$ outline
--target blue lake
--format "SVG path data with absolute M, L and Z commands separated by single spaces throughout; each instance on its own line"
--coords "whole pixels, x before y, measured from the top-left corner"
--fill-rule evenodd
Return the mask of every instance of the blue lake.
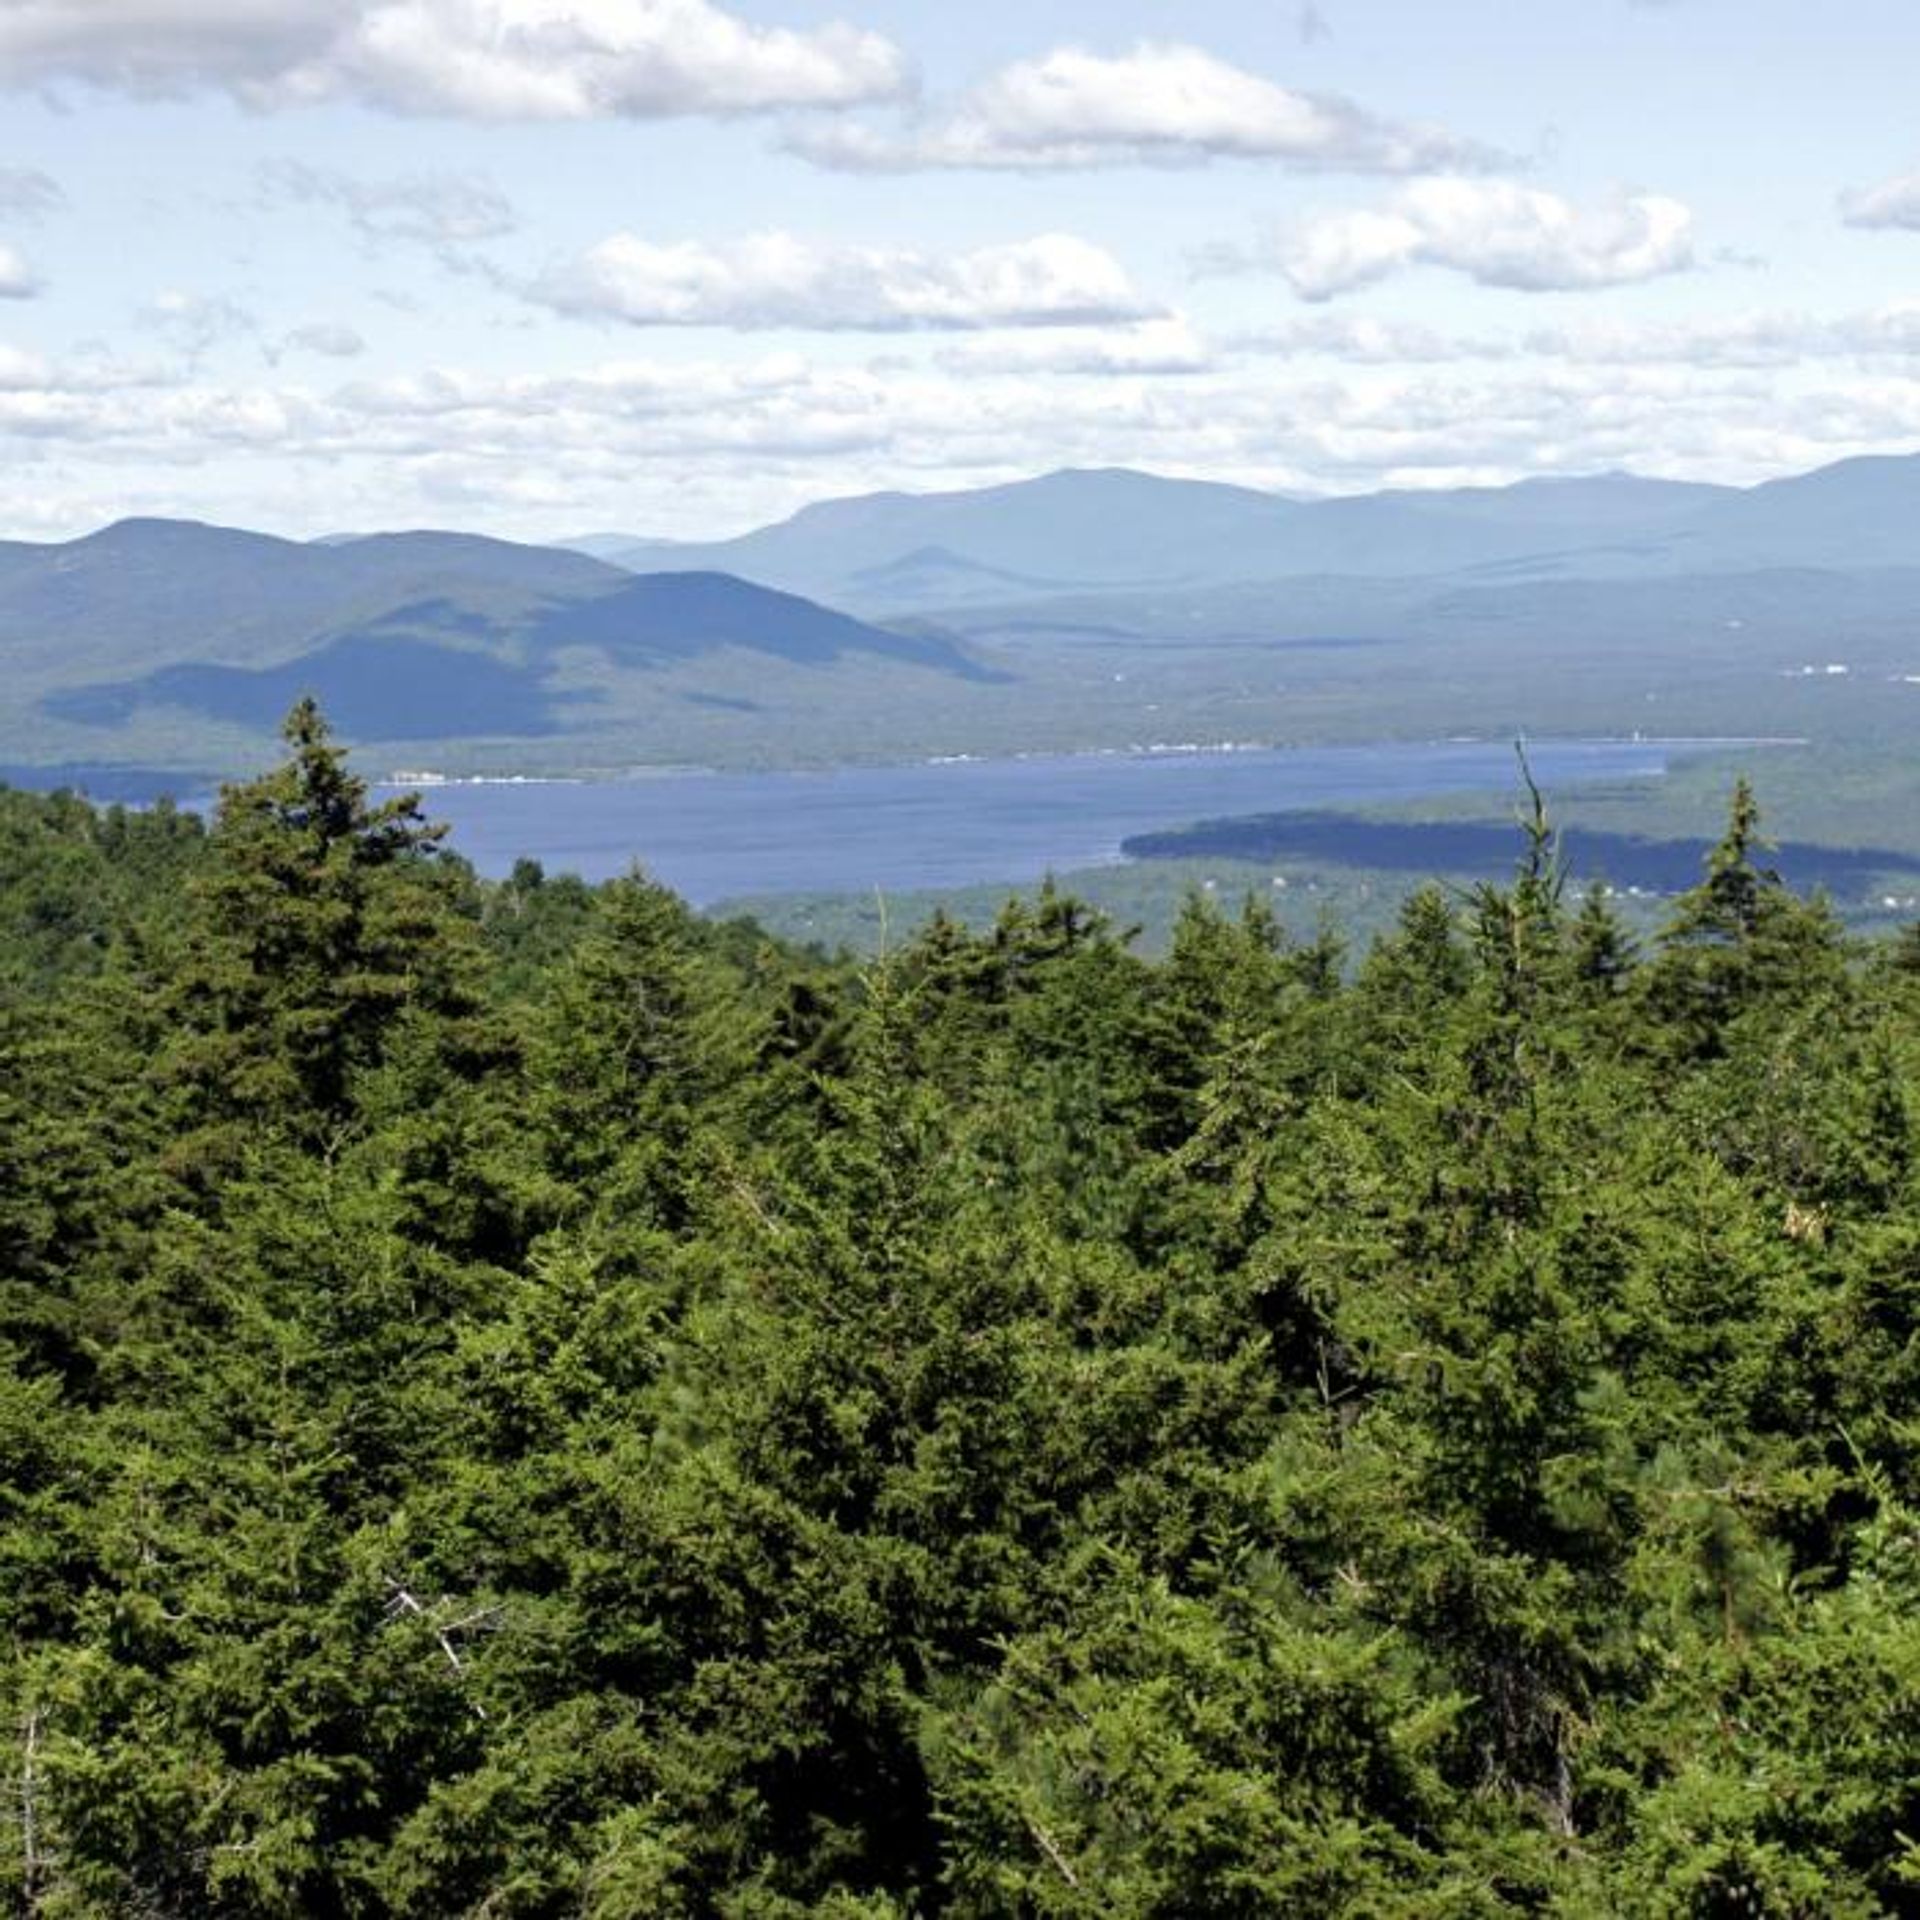
M 1037 879 L 1045 873 L 1114 861 L 1126 836 L 1207 818 L 1305 808 L 1350 808 L 1466 790 L 1517 787 L 1514 752 L 1508 743 L 1445 742 L 1328 748 L 1062 756 L 760 773 L 675 772 L 584 782 L 447 783 L 425 789 L 427 811 L 452 825 L 451 845 L 487 874 L 504 874 L 520 856 L 536 858 L 548 869 L 600 880 L 639 864 L 699 906 L 745 893 L 898 891 Z M 1677 754 L 1721 742 L 1532 742 L 1527 753 L 1546 792 L 1597 779 L 1657 779 Z

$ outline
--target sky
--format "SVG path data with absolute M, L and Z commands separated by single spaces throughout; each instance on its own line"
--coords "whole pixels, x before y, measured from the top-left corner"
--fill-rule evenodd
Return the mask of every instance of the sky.
M 132 513 L 190 517 L 298 536 L 431 524 L 540 541 L 601 531 L 704 539 L 748 529 L 822 497 L 981 486 L 1065 466 L 1127 466 L 1311 495 L 1618 470 L 1747 484 L 1859 453 L 1920 451 L 1920 5 L 1895 0 L 1180 0 L 0 0 L 0 538 L 66 539 Z

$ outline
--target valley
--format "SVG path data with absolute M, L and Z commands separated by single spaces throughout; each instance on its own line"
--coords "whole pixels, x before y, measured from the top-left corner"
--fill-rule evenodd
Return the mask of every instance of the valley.
M 969 492 L 828 501 L 756 534 L 698 546 L 600 535 L 557 549 L 428 530 L 305 543 L 185 522 L 126 521 L 65 545 L 0 545 L 0 636 L 13 672 L 0 726 L 5 778 L 119 794 L 202 793 L 269 760 L 280 713 L 310 692 L 376 774 L 579 784 L 444 789 L 458 847 L 490 871 L 523 854 L 600 875 L 640 858 L 698 898 L 746 899 L 781 925 L 857 926 L 876 885 L 916 901 L 1110 865 L 1123 839 L 1293 808 L 1341 810 L 1340 791 L 1252 781 L 1227 808 L 1184 781 L 1162 781 L 1145 814 L 1076 814 L 1074 768 L 1206 752 L 1361 751 L 1433 765 L 1434 742 L 1476 742 L 1489 773 L 1355 795 L 1362 817 L 1406 831 L 1466 814 L 1483 826 L 1507 819 L 1511 742 L 1758 740 L 1789 743 L 1761 773 L 1775 832 L 1813 848 L 1920 855 L 1920 773 L 1908 748 L 1920 710 L 1920 458 L 1859 460 L 1746 490 L 1625 476 L 1308 501 L 1127 471 L 1070 472 Z M 695 872 L 677 850 L 715 824 L 687 798 L 726 781 L 866 768 L 888 793 L 952 762 L 992 768 L 1047 802 L 1018 819 L 990 802 L 957 865 L 943 811 L 880 802 L 852 841 L 829 819 L 810 857 L 783 857 Z M 1700 843 L 1749 753 L 1692 751 L 1675 779 L 1595 786 L 1575 773 L 1550 777 L 1556 818 L 1627 842 Z M 1314 846 L 1330 890 L 1350 907 L 1403 891 L 1407 863 L 1358 830 Z M 1887 869 L 1829 861 L 1842 909 L 1867 920 L 1890 895 Z M 1150 927 L 1170 924 L 1169 882 L 1141 877 Z M 707 784 L 659 786 L 641 775 L 703 768 Z M 1232 825 L 1184 854 L 1229 855 Z

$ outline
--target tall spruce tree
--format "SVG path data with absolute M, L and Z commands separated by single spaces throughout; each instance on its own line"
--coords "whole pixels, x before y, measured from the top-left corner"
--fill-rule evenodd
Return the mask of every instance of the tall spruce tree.
M 174 1101 L 172 1163 L 193 1184 L 215 1183 L 242 1158 L 248 1141 L 274 1133 L 308 1141 L 338 1130 L 350 1115 L 356 1078 L 377 1065 L 400 1021 L 409 1011 L 451 1012 L 469 1007 L 475 986 L 472 943 L 455 932 L 455 914 L 425 869 L 445 830 L 424 820 L 417 795 L 403 794 L 373 804 L 312 700 L 301 700 L 283 724 L 288 757 L 267 775 L 225 788 L 155 1015 L 164 1028 L 151 1075 Z

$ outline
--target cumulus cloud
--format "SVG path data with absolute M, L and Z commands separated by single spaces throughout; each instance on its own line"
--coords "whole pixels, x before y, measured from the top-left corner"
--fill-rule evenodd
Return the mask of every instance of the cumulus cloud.
M 706 0 L 85 0 L 11 0 L 0 12 L 0 84 L 35 88 L 75 81 L 151 98 L 219 89 L 258 109 L 348 100 L 399 113 L 497 120 L 549 120 L 743 113 L 789 108 L 835 107 L 899 98 L 910 84 L 904 55 L 880 35 L 837 23 L 810 30 L 758 27 Z
M 358 231 L 371 240 L 400 240 L 444 248 L 500 237 L 515 230 L 519 220 L 511 203 L 492 183 L 473 175 L 438 172 L 383 179 L 365 179 L 334 169 L 292 160 L 263 164 L 258 175 L 267 198 L 275 203 L 330 206 L 341 212 Z
M 1460 368 L 1218 366 L 1182 379 L 951 368 L 906 354 L 861 365 L 785 351 L 740 361 L 662 356 L 538 373 L 447 367 L 320 390 L 296 381 L 234 382 L 79 361 L 50 366 L 0 352 L 0 458 L 31 479 L 7 499 L 16 529 L 38 522 L 77 531 L 131 509 L 325 530 L 358 520 L 370 499 L 386 524 L 461 520 L 538 538 L 595 523 L 697 535 L 772 517 L 814 497 L 899 485 L 957 485 L 1065 465 L 1123 464 L 1306 490 L 1500 479 L 1615 467 L 1745 481 L 1859 452 L 1904 450 L 1920 439 L 1920 384 L 1904 373 L 1708 371 L 1690 367 L 1547 364 Z
M 1482 285 L 1535 292 L 1595 288 L 1640 281 L 1687 269 L 1694 261 L 1691 212 L 1683 203 L 1660 195 L 1622 195 L 1585 209 L 1554 193 L 1509 182 L 1450 177 L 1412 182 L 1381 209 L 1359 209 L 1321 215 L 1279 236 L 1270 256 L 1236 263 L 1277 267 L 1304 298 L 1319 302 L 1380 281 L 1411 266 L 1430 265 L 1461 272 Z
M 34 218 L 52 211 L 64 203 L 64 193 L 56 181 L 40 169 L 0 165 L 0 212 L 15 218 Z
M 71 78 L 130 92 L 155 95 L 185 92 L 196 86 L 263 87 L 328 45 L 345 26 L 337 0 L 93 0 L 77 6 L 70 0 L 15 0 L 0 12 L 0 81 L 13 86 L 32 86 Z
M 1499 163 L 1497 156 L 1434 126 L 1384 119 L 1337 95 L 1296 92 L 1189 45 L 1147 43 L 1116 57 L 1069 46 L 1004 68 L 944 111 L 923 116 L 897 132 L 859 123 L 836 122 L 791 133 L 789 148 L 820 164 L 848 171 L 899 172 L 937 168 L 1051 170 L 1132 164 L 1189 165 L 1220 157 L 1278 161 L 1303 169 L 1392 174 L 1471 170 Z
M 1121 266 L 1107 252 L 1074 236 L 1057 233 L 946 257 L 913 250 L 813 245 L 787 233 L 769 232 L 721 243 L 655 243 L 626 232 L 615 235 L 524 289 L 530 299 L 577 317 L 619 320 L 635 325 L 897 331 L 1081 325 L 1146 318 L 1155 310 L 1132 289 Z
M 1920 230 L 1920 169 L 1884 181 L 1873 187 L 1848 193 L 1841 198 L 1841 211 L 1847 224 L 1856 228 Z
M 18 251 L 0 242 L 0 299 L 26 299 L 36 296 L 42 289 L 42 281 L 26 259 Z

